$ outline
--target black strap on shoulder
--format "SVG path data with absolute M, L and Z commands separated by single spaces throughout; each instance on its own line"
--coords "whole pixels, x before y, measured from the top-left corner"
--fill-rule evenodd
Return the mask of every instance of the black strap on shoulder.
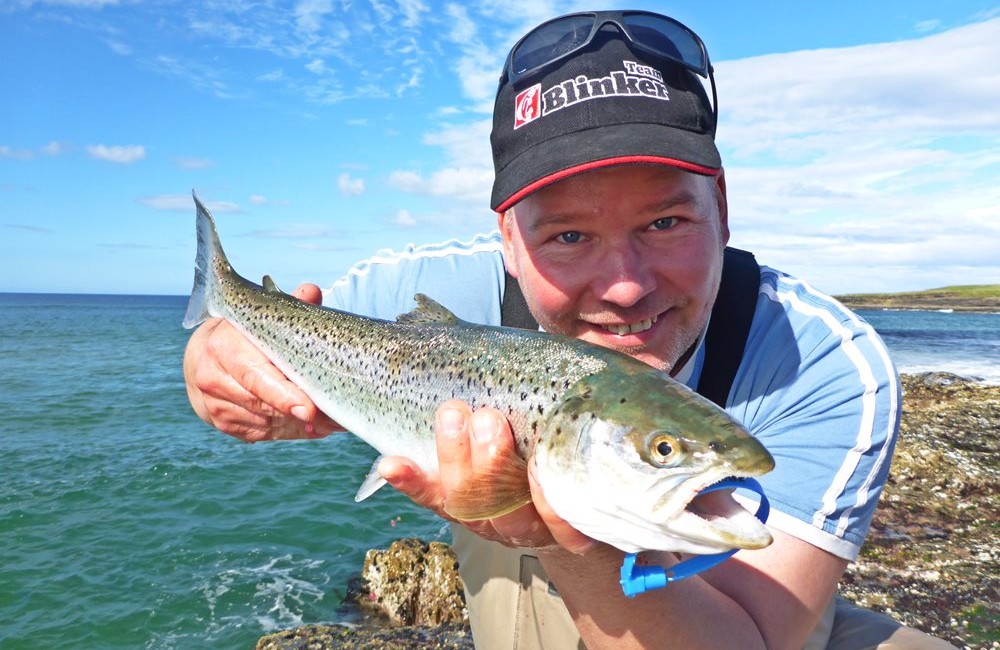
M 531 314 L 517 280 L 505 271 L 505 285 L 501 308 L 501 324 L 505 326 L 534 330 L 538 329 L 538 323 Z
M 753 254 L 747 251 L 726 247 L 719 291 L 712 311 L 705 342 L 705 358 L 697 390 L 701 394 L 721 407 L 725 407 L 729 392 L 742 359 L 755 309 L 760 283 L 760 270 Z
M 759 266 L 751 252 L 726 247 L 719 291 L 712 312 L 705 343 L 706 355 L 697 390 L 701 394 L 723 408 L 740 364 L 754 314 L 760 281 Z M 501 325 L 536 330 L 538 325 L 529 310 L 517 281 L 505 271 L 505 286 L 501 309 Z

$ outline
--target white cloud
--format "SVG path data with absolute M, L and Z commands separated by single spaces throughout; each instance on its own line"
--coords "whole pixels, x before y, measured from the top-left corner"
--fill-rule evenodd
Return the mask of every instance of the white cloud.
M 346 196 L 359 196 L 365 192 L 365 184 L 363 178 L 355 178 L 346 173 L 342 173 L 338 178 L 337 183 L 339 191 Z
M 108 40 L 106 42 L 109 48 L 116 54 L 123 56 L 130 56 L 134 53 L 132 47 L 119 41 Z
M 289 205 L 291 201 L 285 200 L 279 200 L 269 199 L 265 196 L 260 194 L 251 194 L 248 200 L 251 204 L 259 206 L 266 205 Z
M 191 195 L 158 195 L 154 196 L 141 197 L 138 202 L 154 210 L 161 211 L 194 212 L 195 207 Z M 237 203 L 222 201 L 202 201 L 211 212 L 220 214 L 225 213 L 234 213 L 242 211 Z
M 296 19 L 296 25 L 299 30 L 310 34 L 320 31 L 323 26 L 323 21 L 325 17 L 332 12 L 332 4 L 331 0 L 302 0 L 296 4 L 294 12 Z
M 181 156 L 174 159 L 176 164 L 182 169 L 191 170 L 198 170 L 212 167 L 216 164 L 215 161 L 209 159 L 197 157 L 187 157 Z
M 810 153 L 819 147 L 828 148 L 829 141 L 814 137 L 854 135 L 910 138 L 915 134 L 955 134 L 987 129 L 995 132 L 1000 126 L 1000 114 L 991 108 L 1000 100 L 1000 69 L 991 63 L 999 53 L 1000 20 L 992 20 L 914 40 L 836 49 L 813 50 L 721 62 L 716 66 L 722 116 L 720 139 L 736 153 L 783 153 L 787 144 L 795 145 L 794 154 Z
M 314 74 L 319 75 L 324 74 L 330 72 L 330 71 L 323 59 L 315 59 L 305 65 L 305 68 Z
M 119 0 L 26 0 L 21 3 L 26 6 L 34 4 L 44 4 L 58 6 L 68 6 L 86 8 L 95 8 L 99 9 L 105 6 L 113 6 L 119 4 Z
M 1000 103 L 1000 71 L 991 62 L 1000 58 L 1000 20 L 993 20 L 907 41 L 764 56 L 716 64 L 722 117 L 718 138 L 726 166 L 733 244 L 753 249 L 762 261 L 805 276 L 822 289 L 834 292 L 916 289 L 955 283 L 997 282 L 1000 276 L 996 244 L 1000 239 L 1000 116 L 992 107 Z
M 420 0 L 397 0 L 398 6 L 404 17 L 403 26 L 409 28 L 413 28 L 418 26 L 422 19 L 422 15 L 428 12 L 428 7 Z
M 424 186 L 424 180 L 421 175 L 415 172 L 403 170 L 392 171 L 388 179 L 388 182 L 390 186 L 398 190 L 415 193 L 421 192 Z
M 57 156 L 68 152 L 70 148 L 68 145 L 57 141 L 50 141 L 49 143 L 39 148 L 37 151 L 32 149 L 19 149 L 4 145 L 0 145 L 0 158 L 6 158 L 18 160 L 31 160 L 37 158 L 38 155 L 51 156 Z
M 283 69 L 277 69 L 270 72 L 259 75 L 256 79 L 257 81 L 266 82 L 276 82 L 281 80 L 284 76 Z
M 92 158 L 122 164 L 129 164 L 137 162 L 145 158 L 146 154 L 145 148 L 141 145 L 108 146 L 101 144 L 87 146 L 86 150 Z
M 0 145 L 0 157 L 21 160 L 28 160 L 34 158 L 35 154 L 32 150 L 24 149 L 15 149 L 5 145 Z
M 937 19 L 930 19 L 917 22 L 914 28 L 919 33 L 928 33 L 936 30 L 942 26 L 942 22 Z
M 55 141 L 51 141 L 40 149 L 41 153 L 48 156 L 56 156 L 61 155 L 67 152 L 68 148 L 66 144 Z
M 398 211 L 393 221 L 393 224 L 404 227 L 412 227 L 418 223 L 408 210 L 403 209 Z

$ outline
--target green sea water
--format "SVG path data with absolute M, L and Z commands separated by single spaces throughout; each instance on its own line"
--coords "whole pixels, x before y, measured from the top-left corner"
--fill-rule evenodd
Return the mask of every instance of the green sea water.
M 179 327 L 187 300 L 179 297 L 0 295 L 0 648 L 251 648 L 261 634 L 304 623 L 333 622 L 351 616 L 340 607 L 347 580 L 360 569 L 366 549 L 384 547 L 398 537 L 448 538 L 441 522 L 387 488 L 359 505 L 352 498 L 376 453 L 346 433 L 318 441 L 248 445 L 222 435 L 197 420 L 186 401 L 180 364 L 188 333 Z

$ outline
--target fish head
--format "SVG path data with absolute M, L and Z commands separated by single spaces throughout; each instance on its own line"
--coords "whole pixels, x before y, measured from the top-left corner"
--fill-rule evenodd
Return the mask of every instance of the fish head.
M 537 477 L 547 501 L 556 513 L 584 534 L 627 551 L 658 550 L 691 553 L 716 553 L 736 548 L 753 549 L 766 547 L 773 539 L 764 525 L 723 490 L 699 496 L 700 491 L 724 478 L 760 476 L 774 468 L 774 459 L 762 444 L 727 413 L 693 391 L 658 372 L 601 372 L 586 378 L 570 388 L 562 402 L 554 408 L 534 451 Z

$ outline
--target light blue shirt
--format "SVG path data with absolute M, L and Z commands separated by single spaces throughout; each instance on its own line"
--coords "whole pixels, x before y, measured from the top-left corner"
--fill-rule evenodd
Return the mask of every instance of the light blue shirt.
M 767 524 L 845 559 L 854 560 L 859 552 L 886 479 L 899 424 L 900 390 L 897 373 L 880 338 L 871 326 L 834 299 L 781 272 L 762 265 L 757 305 L 744 354 L 725 408 L 763 442 L 775 458 L 776 469 L 759 479 L 773 508 Z M 324 304 L 340 310 L 391 320 L 415 307 L 414 294 L 423 292 L 469 322 L 499 325 L 504 279 L 501 241 L 497 232 L 465 242 L 453 241 L 427 246 L 411 246 L 400 252 L 384 250 L 353 268 L 324 293 Z M 677 377 L 691 387 L 697 386 L 704 358 L 703 346 Z

